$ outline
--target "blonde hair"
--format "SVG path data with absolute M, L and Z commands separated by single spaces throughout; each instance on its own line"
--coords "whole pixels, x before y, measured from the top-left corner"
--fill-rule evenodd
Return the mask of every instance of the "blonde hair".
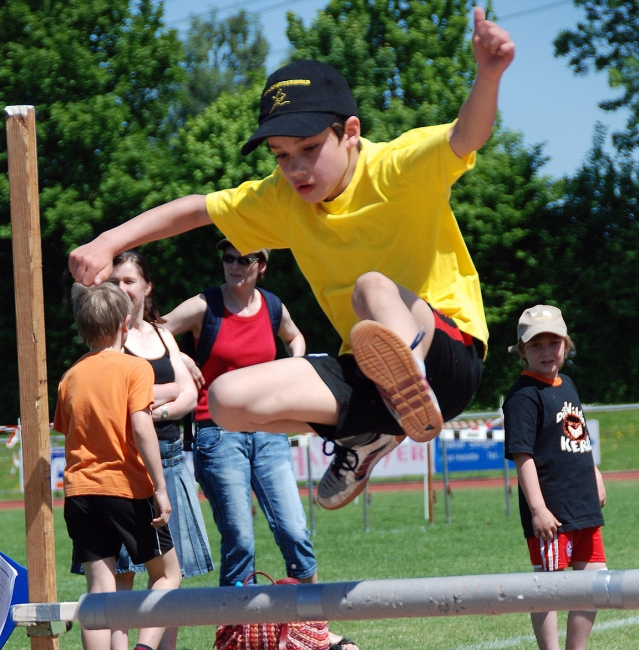
M 565 342 L 565 352 L 561 367 L 565 364 L 566 360 L 569 356 L 573 356 L 576 351 L 576 346 L 570 336 L 568 335 L 559 338 L 563 338 Z M 525 369 L 528 368 L 528 363 L 525 354 L 525 348 L 526 344 L 520 339 L 518 342 L 516 349 L 520 357 L 522 364 Z M 531 339 L 531 341 L 538 336 L 544 332 L 541 332 Z
M 86 287 L 79 283 L 74 283 L 71 292 L 71 296 L 74 317 L 79 334 L 83 341 L 92 349 L 111 345 L 115 341 L 118 331 L 132 310 L 132 305 L 129 297 L 114 284 L 107 282 L 98 286 Z

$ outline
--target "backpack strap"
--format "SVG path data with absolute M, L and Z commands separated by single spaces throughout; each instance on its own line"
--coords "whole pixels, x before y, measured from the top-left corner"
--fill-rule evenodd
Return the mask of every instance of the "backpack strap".
M 208 307 L 204 315 L 199 339 L 194 358 L 198 367 L 202 367 L 208 358 L 214 343 L 221 327 L 224 313 L 224 302 L 221 286 L 215 286 L 205 289 L 202 293 Z
M 180 342 L 180 349 L 194 359 L 198 367 L 202 367 L 208 358 L 221 326 L 224 313 L 224 301 L 221 286 L 214 286 L 206 289 L 201 292 L 208 306 L 203 318 L 200 337 L 196 348 L 191 331 L 184 333 Z M 276 295 L 263 289 L 258 289 L 266 304 L 274 338 L 276 338 L 281 323 L 283 307 L 282 302 Z
M 271 323 L 274 338 L 276 338 L 280 327 L 282 316 L 283 307 L 281 299 L 274 294 L 264 289 L 258 288 L 258 290 L 264 299 L 265 300 Z
M 223 295 L 220 286 L 206 288 L 202 293 L 207 303 L 207 308 L 203 317 L 200 337 L 196 346 L 192 332 L 188 331 L 182 334 L 179 345 L 180 350 L 195 360 L 200 369 L 208 358 L 214 342 L 219 332 L 223 318 L 224 308 Z M 184 449 L 189 452 L 192 448 L 193 434 L 193 413 L 188 413 L 183 417 L 184 435 Z

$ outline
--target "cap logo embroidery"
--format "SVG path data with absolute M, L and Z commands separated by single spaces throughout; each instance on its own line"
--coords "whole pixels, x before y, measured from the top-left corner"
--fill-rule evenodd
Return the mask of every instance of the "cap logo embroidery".
M 286 93 L 283 92 L 281 87 L 273 97 L 273 105 L 268 113 L 271 113 L 275 108 L 290 104 L 290 101 L 286 100 Z
M 530 315 L 533 320 L 540 320 L 549 319 L 553 317 L 550 311 L 546 310 L 542 310 L 538 311 L 530 312 Z
M 274 84 L 264 91 L 263 95 L 265 96 L 277 89 L 289 86 L 306 86 L 311 85 L 311 81 L 307 79 L 291 79 L 278 82 Z

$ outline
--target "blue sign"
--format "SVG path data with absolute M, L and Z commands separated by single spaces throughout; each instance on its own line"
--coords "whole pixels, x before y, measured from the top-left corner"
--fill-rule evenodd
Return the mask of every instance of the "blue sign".
M 17 574 L 11 599 L 11 605 L 29 603 L 28 590 L 27 568 L 23 567 L 0 551 L 0 555 L 16 570 Z M 0 649 L 4 646 L 7 640 L 15 628 L 15 625 L 9 614 L 0 635 Z
M 500 440 L 465 440 L 456 439 L 445 441 L 445 446 L 448 472 L 454 472 L 484 470 L 502 470 L 504 466 L 504 442 Z M 435 473 L 443 473 L 442 442 L 441 438 L 437 437 L 435 443 Z M 509 460 L 509 467 L 514 468 L 514 464 Z

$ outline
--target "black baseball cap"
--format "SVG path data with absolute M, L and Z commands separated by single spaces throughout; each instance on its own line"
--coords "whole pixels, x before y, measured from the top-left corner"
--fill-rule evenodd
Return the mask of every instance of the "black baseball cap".
M 241 149 L 243 155 L 250 154 L 266 137 L 275 136 L 308 137 L 321 132 L 333 123 L 338 116 L 357 116 L 357 107 L 352 93 L 345 79 L 340 72 L 328 64 L 313 60 L 300 60 L 282 67 L 268 77 L 260 101 L 259 127 Z

